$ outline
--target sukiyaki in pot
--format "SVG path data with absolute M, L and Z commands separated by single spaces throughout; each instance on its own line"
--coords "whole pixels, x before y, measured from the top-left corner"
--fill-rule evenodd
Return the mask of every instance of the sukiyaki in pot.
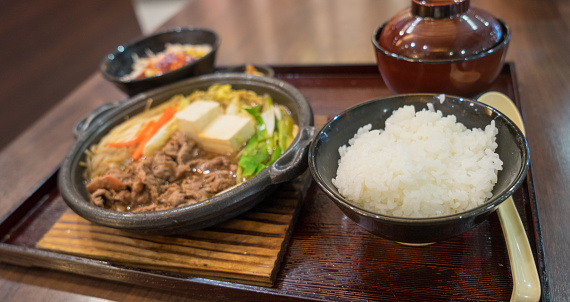
M 61 165 L 58 182 L 62 197 L 71 209 L 88 220 L 101 225 L 136 232 L 174 235 L 215 225 L 249 210 L 275 189 L 278 184 L 293 179 L 306 170 L 308 147 L 315 133 L 312 111 L 304 97 L 291 85 L 276 79 L 236 74 L 215 74 L 182 81 L 137 95 L 106 113 L 78 138 Z

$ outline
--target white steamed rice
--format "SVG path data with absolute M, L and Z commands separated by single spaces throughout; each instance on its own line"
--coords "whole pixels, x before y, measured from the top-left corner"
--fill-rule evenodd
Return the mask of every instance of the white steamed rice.
M 385 130 L 371 130 L 370 124 L 361 127 L 349 142 L 349 146 L 339 147 L 340 159 L 336 177 L 332 181 L 342 195 L 356 205 L 372 212 L 401 217 L 431 217 L 447 215 L 462 212 L 482 204 L 492 195 L 491 191 L 497 180 L 497 172 L 502 169 L 502 162 L 495 150 L 497 146 L 496 137 L 498 131 L 493 121 L 484 129 L 468 129 L 462 124 L 457 122 L 454 115 L 443 117 L 441 111 L 434 111 L 432 104 L 428 104 L 428 110 L 424 109 L 416 113 L 414 106 L 405 106 L 393 112 L 392 116 L 387 119 Z

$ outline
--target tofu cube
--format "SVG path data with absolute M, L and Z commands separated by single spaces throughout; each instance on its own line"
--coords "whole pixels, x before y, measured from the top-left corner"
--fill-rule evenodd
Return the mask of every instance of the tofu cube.
M 251 117 L 243 115 L 221 115 L 211 123 L 200 135 L 200 140 L 202 145 L 205 150 L 222 154 L 234 153 L 238 152 L 255 132 L 255 122 Z
M 177 120 L 180 131 L 181 131 L 194 140 L 199 140 L 199 134 L 213 121 L 224 112 L 218 102 L 214 101 L 196 100 L 182 110 L 175 114 L 175 119 Z

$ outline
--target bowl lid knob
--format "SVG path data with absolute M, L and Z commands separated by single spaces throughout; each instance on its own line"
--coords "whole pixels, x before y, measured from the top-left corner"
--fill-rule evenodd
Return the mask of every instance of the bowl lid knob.
M 470 6 L 470 0 L 412 0 L 411 12 L 414 15 L 426 18 L 433 18 L 438 19 L 447 18 L 455 16 L 460 15 L 468 11 Z

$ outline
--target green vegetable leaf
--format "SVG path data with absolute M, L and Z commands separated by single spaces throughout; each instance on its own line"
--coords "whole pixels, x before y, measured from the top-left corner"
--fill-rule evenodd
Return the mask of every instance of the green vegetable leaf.
M 292 135 L 294 123 L 292 118 L 287 111 L 280 106 L 274 105 L 272 100 L 269 96 L 265 96 L 264 102 L 263 106 L 256 106 L 249 108 L 243 108 L 256 120 L 256 132 L 250 139 L 242 151 L 238 164 L 238 173 L 240 177 L 251 178 L 259 173 L 268 166 L 274 163 L 288 147 L 291 143 L 293 139 Z
M 258 132 L 261 132 L 265 130 L 265 125 L 261 116 L 261 106 L 253 106 L 255 107 L 248 108 L 244 108 L 254 119 L 256 122 L 256 127 Z
M 285 110 L 281 109 L 282 118 L 278 122 L 279 145 L 283 151 L 287 149 L 293 139 L 292 135 L 293 129 L 293 121 L 290 115 L 285 112 Z
M 246 177 L 250 177 L 256 175 L 260 165 L 263 165 L 264 162 L 267 161 L 268 155 L 265 148 L 257 149 L 255 153 L 248 155 L 242 155 L 239 160 L 238 165 L 243 168 L 242 176 Z
M 282 152 L 280 146 L 276 146 L 275 152 L 272 155 L 270 161 L 267 165 L 271 165 L 272 164 L 278 159 Z

